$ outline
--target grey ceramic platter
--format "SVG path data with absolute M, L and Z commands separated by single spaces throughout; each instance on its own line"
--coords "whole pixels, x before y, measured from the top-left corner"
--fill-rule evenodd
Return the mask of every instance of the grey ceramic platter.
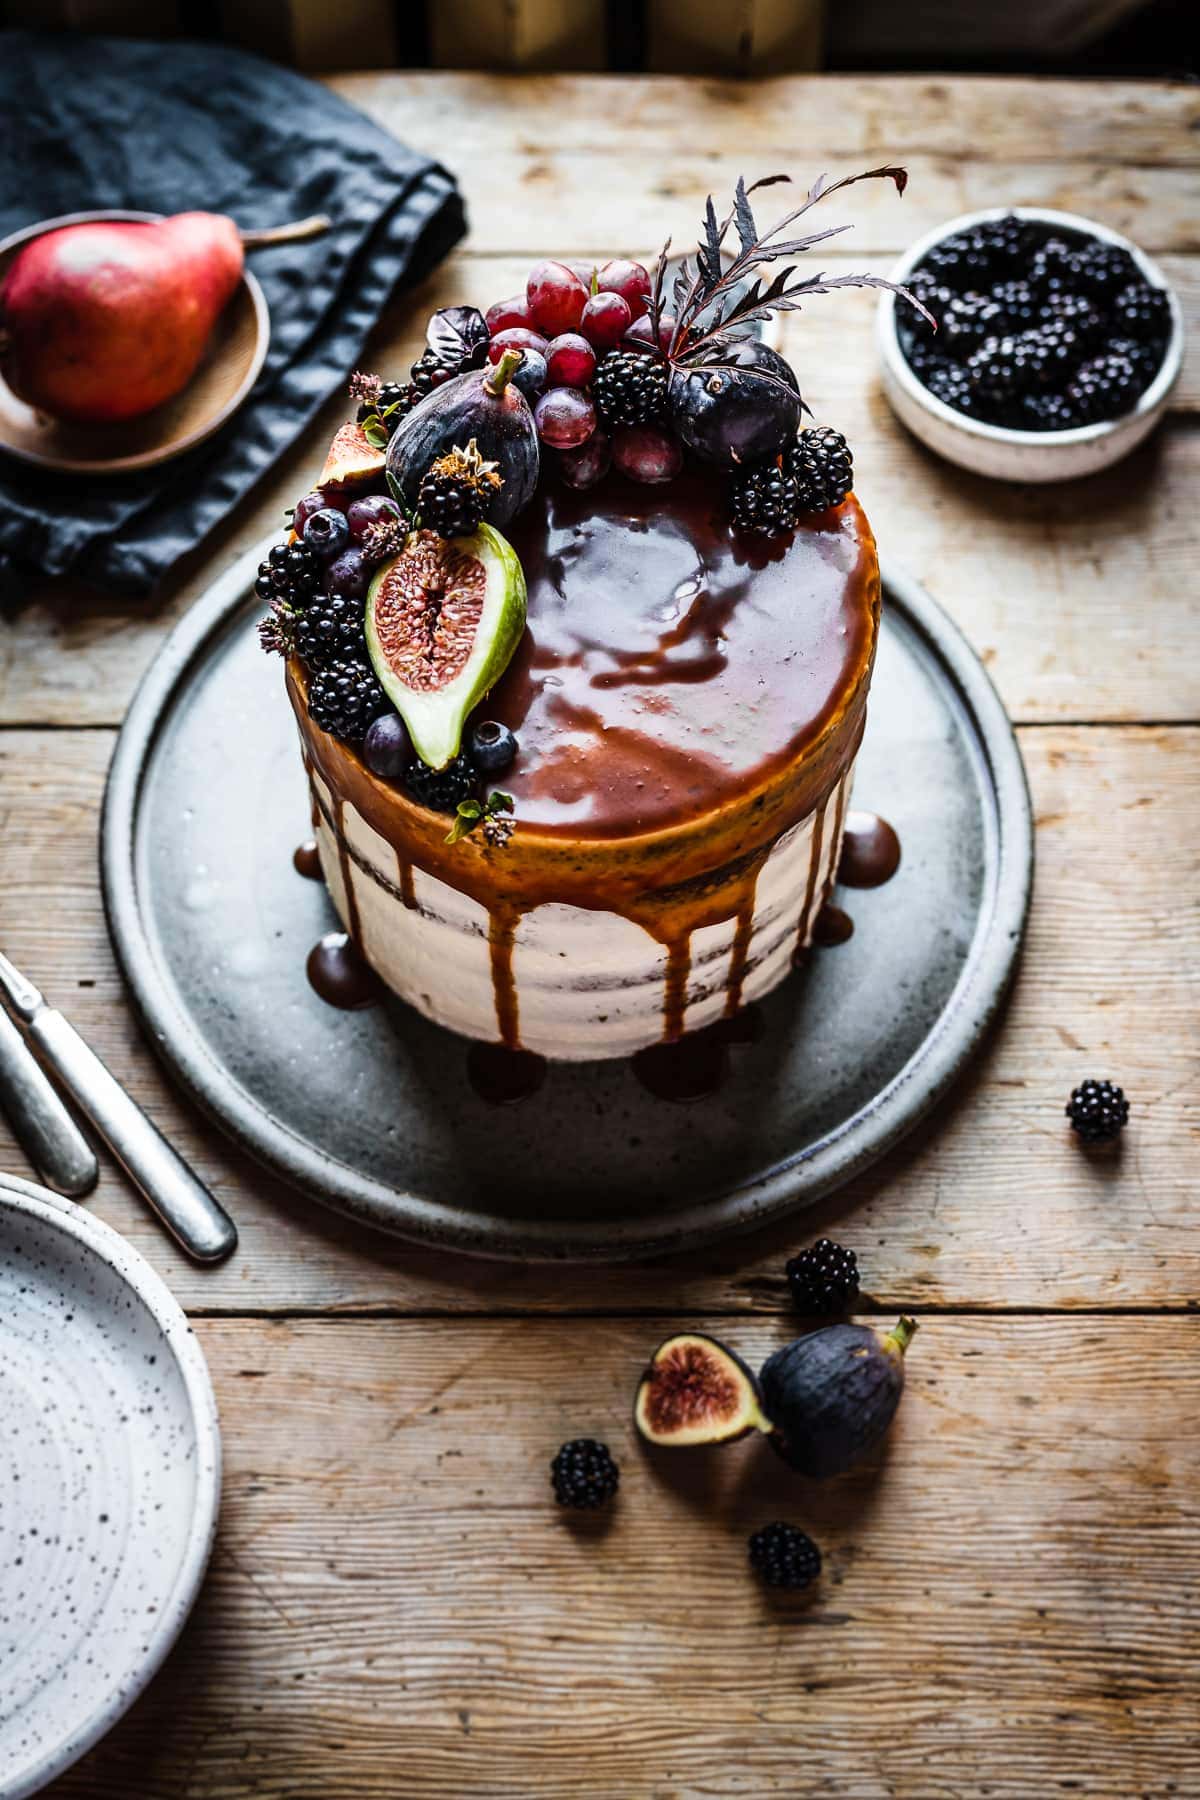
M 39 1790 L 100 1738 L 143 1690 L 174 1642 L 200 1587 L 212 1543 L 220 1489 L 220 1445 L 214 1397 L 202 1353 L 179 1307 L 143 1258 L 102 1222 L 68 1202 L 18 1178 L 0 1175 L 0 1800 L 21 1800 Z
M 125 977 L 152 1042 L 189 1094 L 252 1155 L 317 1199 L 390 1231 L 487 1255 L 618 1259 L 691 1247 L 812 1202 L 879 1157 L 932 1107 L 973 1054 L 1002 998 L 1019 948 L 1032 883 L 1032 824 L 1023 766 L 1011 727 L 988 676 L 959 632 L 919 585 L 886 569 L 884 624 L 853 802 L 893 822 L 904 846 L 901 869 L 885 887 L 841 897 L 856 926 L 849 942 L 817 953 L 761 1006 L 758 1040 L 732 1050 L 729 1080 L 700 1106 L 654 1099 L 625 1062 L 551 1066 L 542 1089 L 517 1107 L 493 1107 L 476 1097 L 467 1079 L 465 1043 L 399 1004 L 352 1014 L 329 1009 L 307 986 L 306 953 L 337 921 L 323 887 L 295 873 L 291 853 L 309 834 L 307 790 L 278 660 L 260 654 L 249 587 L 264 546 L 230 569 L 193 608 L 164 646 L 133 702 L 111 766 L 102 831 L 103 880 L 111 930 Z

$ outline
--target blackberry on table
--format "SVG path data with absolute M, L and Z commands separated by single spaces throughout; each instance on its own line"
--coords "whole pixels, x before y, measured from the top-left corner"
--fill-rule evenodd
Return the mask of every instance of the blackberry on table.
M 799 512 L 819 512 L 841 503 L 853 485 L 853 466 L 851 453 L 843 435 L 831 427 L 817 427 L 800 431 L 794 446 L 785 455 L 784 466 L 795 483 L 797 504 Z
M 619 1486 L 619 1469 L 605 1444 L 591 1439 L 576 1439 L 563 1444 L 551 1462 L 551 1477 L 556 1500 L 559 1505 L 576 1509 L 594 1509 L 603 1505 L 615 1495 Z
M 785 1272 L 793 1302 L 799 1312 L 818 1315 L 845 1310 L 859 1291 L 859 1277 L 856 1253 L 822 1237 L 815 1244 L 787 1262 Z
M 740 471 L 731 483 L 732 522 L 740 529 L 774 534 L 794 527 L 799 511 L 797 482 L 781 465 L 781 460 Z
M 260 564 L 254 587 L 255 594 L 265 601 L 278 599 L 302 608 L 317 589 L 321 574 L 321 564 L 313 551 L 302 543 L 284 543 L 275 544 Z
M 1120 1086 L 1106 1080 L 1088 1079 L 1074 1089 L 1065 1110 L 1073 1130 L 1084 1143 L 1093 1144 L 1114 1141 L 1119 1135 L 1129 1118 L 1129 1104 Z
M 665 365 L 656 357 L 633 351 L 613 350 L 600 361 L 593 378 L 592 397 L 597 412 L 603 422 L 610 427 L 647 423 L 662 418 L 666 408 L 668 379 Z
M 366 663 L 368 659 L 365 631 L 363 602 L 337 594 L 327 595 L 315 595 L 296 620 L 293 637 L 295 652 L 313 673 L 339 661 Z
M 411 763 L 405 774 L 405 783 L 412 797 L 420 804 L 433 811 L 454 814 L 460 802 L 473 796 L 477 785 L 476 771 L 466 755 L 461 754 L 442 769 L 436 771 L 420 760 Z
M 777 1520 L 754 1533 L 748 1540 L 748 1554 L 752 1569 L 769 1587 L 793 1590 L 800 1590 L 810 1585 L 820 1574 L 822 1563 L 820 1551 L 811 1538 L 801 1529 Z
M 372 670 L 357 660 L 336 660 L 315 674 L 309 684 L 308 701 L 310 715 L 319 728 L 347 743 L 359 742 L 374 719 L 390 709 L 390 704 Z

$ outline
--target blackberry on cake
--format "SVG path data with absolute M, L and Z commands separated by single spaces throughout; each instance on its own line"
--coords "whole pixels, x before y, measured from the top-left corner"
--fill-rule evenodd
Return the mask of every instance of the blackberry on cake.
M 830 426 L 804 429 L 786 456 L 785 465 L 795 485 L 798 509 L 803 513 L 821 512 L 841 503 L 853 486 L 853 464 L 848 444 L 843 435 Z
M 798 483 L 785 467 L 781 456 L 770 464 L 751 468 L 735 476 L 731 486 L 731 512 L 734 525 L 741 530 L 774 534 L 794 527 L 800 510 Z
M 467 754 L 459 754 L 441 769 L 434 769 L 419 759 L 412 762 L 406 771 L 405 783 L 413 798 L 432 811 L 454 813 L 460 803 L 475 794 L 478 783 L 476 772 Z
M 256 596 L 265 601 L 279 599 L 301 608 L 318 589 L 321 579 L 321 564 L 314 551 L 301 543 L 280 543 L 272 547 L 266 559 L 260 563 L 254 589 Z
M 312 673 L 338 662 L 354 662 L 366 665 L 368 660 L 362 603 L 341 594 L 315 596 L 295 621 L 292 648 Z
M 423 526 L 446 538 L 470 535 L 482 521 L 487 499 L 503 485 L 497 463 L 484 460 L 474 438 L 464 447 L 455 447 L 434 461 L 420 483 L 417 493 L 417 511 Z
M 356 660 L 343 659 L 332 662 L 313 676 L 308 688 L 308 709 L 313 722 L 322 730 L 343 742 L 360 743 L 373 719 L 389 709 L 389 703 L 377 679 L 369 667 Z
M 592 388 L 593 400 L 598 417 L 609 427 L 646 423 L 661 418 L 666 411 L 668 382 L 665 365 L 652 356 L 629 350 L 617 350 L 606 355 L 597 366 Z

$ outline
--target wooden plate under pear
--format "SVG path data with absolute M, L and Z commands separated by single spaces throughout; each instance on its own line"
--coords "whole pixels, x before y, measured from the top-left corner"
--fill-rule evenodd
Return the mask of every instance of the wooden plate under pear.
M 172 399 L 140 417 L 119 423 L 86 425 L 48 418 L 21 401 L 0 378 L 0 449 L 29 463 L 53 470 L 87 473 L 116 473 L 151 467 L 189 450 L 217 431 L 245 400 L 260 373 L 269 346 L 269 311 L 260 285 L 248 268 L 218 319 L 199 366 L 185 388 Z M 31 240 L 59 228 L 97 221 L 156 222 L 162 215 L 126 210 L 89 211 L 50 219 L 25 228 L 0 242 L 0 280 L 18 251 Z

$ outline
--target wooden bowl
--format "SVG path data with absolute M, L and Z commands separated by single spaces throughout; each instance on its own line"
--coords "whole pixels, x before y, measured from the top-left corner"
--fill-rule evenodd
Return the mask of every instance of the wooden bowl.
M 265 299 L 256 278 L 247 270 L 219 317 L 200 364 L 187 386 L 174 398 L 141 417 L 119 423 L 87 425 L 54 420 L 21 402 L 0 378 L 0 449 L 26 462 L 48 469 L 98 474 L 124 472 L 155 466 L 192 448 L 217 431 L 247 397 L 263 366 L 269 343 L 269 317 Z M 22 229 L 0 242 L 0 280 L 21 246 L 42 234 L 76 224 L 99 221 L 156 222 L 162 215 L 122 210 L 80 212 L 47 220 Z

